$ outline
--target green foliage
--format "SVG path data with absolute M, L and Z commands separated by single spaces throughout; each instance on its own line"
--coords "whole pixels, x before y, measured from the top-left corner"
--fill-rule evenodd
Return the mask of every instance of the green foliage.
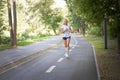
M 85 34 L 85 30 L 87 27 L 87 25 L 85 19 L 80 12 L 80 15 L 79 12 L 78 6 L 76 9 L 76 6 L 72 3 L 75 1 L 71 0 L 66 0 L 67 6 L 68 6 L 69 14 L 68 16 L 72 25 L 74 29 L 75 30 L 79 32 L 80 29 L 81 31 L 81 32 L 84 36 Z
M 113 38 L 116 38 L 117 36 L 117 32 L 116 34 L 117 28 L 114 26 L 108 26 L 108 35 Z
M 3 17 L 4 13 L 4 8 L 5 4 L 4 6 L 5 2 L 4 0 L 0 0 L 0 35 L 4 34 L 3 33 L 3 30 L 7 29 L 6 28 L 3 24 L 3 19 L 4 21 Z
M 30 11 L 32 11 L 36 12 L 36 16 L 37 14 L 40 18 L 39 19 L 42 23 L 43 24 L 44 24 L 45 28 L 49 27 L 47 28 L 52 29 L 55 34 L 57 34 L 56 29 L 58 29 L 59 23 L 61 21 L 62 17 L 60 12 L 58 8 L 56 9 L 52 9 L 51 6 L 54 2 L 54 0 L 40 0 L 40 1 L 36 3 L 33 7 L 31 7 Z
M 100 36 L 100 28 L 98 27 L 92 27 L 86 31 L 88 32 L 86 33 L 93 35 Z
M 51 35 L 40 34 L 39 36 L 34 37 L 30 37 L 25 40 L 23 39 L 24 40 L 19 40 L 17 44 L 20 46 L 24 46 L 27 45 L 40 41 L 47 39 L 51 37 Z
M 5 36 L 4 37 L 4 32 L 6 29 L 4 22 L 5 19 L 4 18 L 5 14 L 4 16 L 5 12 L 5 8 L 4 10 L 5 6 L 5 0 L 0 0 L 0 44 L 6 44 L 10 42 L 10 38 Z
M 18 46 L 23 46 L 27 45 L 40 41 L 47 39 L 51 37 L 51 35 L 41 35 L 40 37 L 28 38 L 25 40 L 19 40 L 17 43 Z M 11 48 L 10 43 L 9 44 L 10 40 L 10 39 L 11 38 L 7 37 L 3 39 L 7 41 L 4 41 L 5 43 L 6 44 L 0 44 L 0 52 L 1 50 L 10 49 Z M 9 42 L 7 43 L 5 42 Z M 0 42 L 1 42 L 1 41 L 0 40 Z
M 39 36 L 35 36 L 41 38 L 42 37 L 53 36 L 50 34 L 43 34 L 40 32 L 36 34 Z
M 49 24 L 51 29 L 52 29 L 55 34 L 57 34 L 56 30 L 59 28 L 59 23 L 61 22 L 62 18 L 61 14 L 58 8 L 57 8 L 53 10 L 51 14 L 50 23 L 51 24 Z
M 30 38 L 29 34 L 26 32 L 25 31 L 22 35 L 22 40 L 26 40 L 26 39 Z
M 11 47 L 11 45 L 9 44 L 1 44 L 0 47 L 0 51 L 3 50 L 10 49 Z
M 55 2 L 52 0 L 41 0 L 38 2 L 32 7 L 31 7 L 30 11 L 31 9 L 34 13 L 35 11 L 38 16 L 39 14 L 40 19 L 38 20 L 42 21 L 43 24 L 44 22 L 45 26 L 49 24 L 50 19 L 52 10 L 51 7 L 51 5 Z
M 107 30 L 110 30 L 108 31 L 112 37 L 113 36 L 117 35 L 117 33 L 120 33 L 120 25 L 119 27 L 120 19 L 120 1 L 118 0 L 66 0 L 67 3 L 69 8 L 69 11 L 72 12 L 72 15 L 76 15 L 76 16 L 81 18 L 79 19 L 84 19 L 85 21 L 86 22 L 90 24 L 90 25 L 94 25 L 98 26 L 102 24 L 100 23 L 103 23 L 105 15 L 107 15 L 108 25 L 111 27 Z M 112 32 L 113 34 L 113 35 L 111 34 Z M 75 24 L 77 25 L 76 22 Z
M 47 36 L 52 30 L 57 33 L 58 32 L 56 32 L 59 27 L 59 22 L 60 22 L 62 18 L 61 11 L 59 9 L 55 9 L 51 8 L 51 6 L 54 2 L 54 0 L 18 0 L 16 3 L 17 7 L 16 5 L 17 11 L 17 40 L 20 41 L 29 39 L 33 39 L 37 37 L 41 37 L 40 38 Z M 7 7 L 7 0 L 0 0 L 0 35 L 1 39 L 0 37 L 0 42 L 6 43 L 10 41 L 5 42 L 4 37 L 4 36 L 7 37 L 5 36 L 10 36 L 10 35 L 9 31 L 5 28 L 7 28 L 9 23 L 8 24 L 8 20 L 7 16 L 8 18 Z M 6 34 L 6 32 L 9 33 L 9 34 Z M 5 39 L 7 40 L 6 37 Z
M 77 1 L 79 0 L 74 0 L 73 3 L 73 4 L 78 11 L 78 15 L 79 15 L 87 21 L 89 22 L 93 22 L 97 24 L 100 24 L 103 19 L 104 15 L 103 11 L 101 11 L 101 9 L 102 5 L 100 5 L 100 1 L 98 0 L 81 0 Z
M 2 36 L 0 36 L 0 46 L 2 44 L 6 44 L 10 43 L 11 39 L 10 41 L 10 37 Z

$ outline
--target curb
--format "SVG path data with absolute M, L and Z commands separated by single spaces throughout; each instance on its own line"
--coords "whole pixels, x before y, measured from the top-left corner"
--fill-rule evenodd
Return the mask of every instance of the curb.
M 90 43 L 87 39 L 83 38 L 89 42 L 92 48 L 93 53 L 94 57 L 95 65 L 97 73 L 98 80 L 101 80 L 100 72 L 98 66 L 97 60 L 94 47 L 91 42 Z
M 95 51 L 94 47 L 91 43 L 92 46 L 94 57 L 96 67 L 98 80 L 101 80 L 100 75 L 100 74 L 97 61 Z

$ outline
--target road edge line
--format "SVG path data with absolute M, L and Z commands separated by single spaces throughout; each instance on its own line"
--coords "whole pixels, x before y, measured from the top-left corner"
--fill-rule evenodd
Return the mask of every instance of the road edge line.
M 72 33 L 71 35 L 75 43 L 76 46 L 77 44 L 78 43 L 76 39 L 73 35 Z
M 100 73 L 98 66 L 97 60 L 94 47 L 91 43 L 92 47 L 92 48 L 94 56 L 95 63 L 96 67 L 98 80 L 101 80 Z

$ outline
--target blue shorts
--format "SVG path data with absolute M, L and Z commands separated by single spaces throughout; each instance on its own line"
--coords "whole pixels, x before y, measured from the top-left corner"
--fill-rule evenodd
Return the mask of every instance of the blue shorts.
M 63 40 L 67 40 L 69 38 L 70 40 L 71 36 L 67 37 L 63 37 Z

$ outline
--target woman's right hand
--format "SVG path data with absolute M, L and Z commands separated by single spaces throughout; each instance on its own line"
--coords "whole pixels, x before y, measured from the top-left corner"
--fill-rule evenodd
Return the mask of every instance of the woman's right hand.
M 68 29 L 66 29 L 65 32 L 70 30 Z

